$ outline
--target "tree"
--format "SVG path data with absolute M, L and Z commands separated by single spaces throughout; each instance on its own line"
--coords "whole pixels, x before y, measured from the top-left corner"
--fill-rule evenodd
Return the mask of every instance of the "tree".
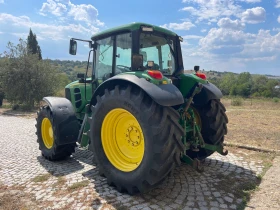
M 264 90 L 265 92 L 267 81 L 268 83 L 268 78 L 266 76 L 260 75 L 258 75 L 253 78 L 253 80 L 252 93 L 252 95 L 258 97 L 263 96 Z
M 250 73 L 248 72 L 243 72 L 238 75 L 237 79 L 233 85 L 232 85 L 230 93 L 232 95 L 238 95 L 244 97 L 249 97 L 251 93 L 252 83 L 253 85 L 252 78 L 252 77 Z
M 19 104 L 26 105 L 26 107 L 31 108 L 33 107 L 35 102 L 39 102 L 44 96 L 53 95 L 56 93 L 59 83 L 59 76 L 57 71 L 51 65 L 48 61 L 40 60 L 39 59 L 37 54 L 32 54 L 28 53 L 28 49 L 27 44 L 24 40 L 20 39 L 19 44 L 15 45 L 9 41 L 7 48 L 8 48 L 7 52 L 4 52 L 4 57 L 3 62 L 0 63 L 0 67 L 2 74 L 2 79 L 1 79 L 6 98 L 9 101 L 13 104 Z
M 41 60 L 42 58 L 41 49 L 38 43 L 37 39 L 36 34 L 33 34 L 32 29 L 31 31 L 31 27 L 29 33 L 27 40 L 27 43 L 28 53 L 33 54 L 38 54 L 39 59 Z
M 232 73 L 226 73 L 224 77 L 223 76 L 222 80 L 220 84 L 220 88 L 223 94 L 225 95 L 229 95 L 231 92 L 232 87 L 236 84 L 237 80 L 234 74 Z

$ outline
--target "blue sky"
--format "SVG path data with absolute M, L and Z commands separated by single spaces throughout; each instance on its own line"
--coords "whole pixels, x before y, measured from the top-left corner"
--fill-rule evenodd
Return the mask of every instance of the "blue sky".
M 133 22 L 145 22 L 161 26 L 169 29 L 184 37 L 182 47 L 185 69 L 192 69 L 194 65 L 200 65 L 202 69 L 209 70 L 240 72 L 248 71 L 251 73 L 280 75 L 280 0 L 148 0 L 134 1 L 130 0 L 110 1 L 102 0 L 97 1 L 89 0 L 27 0 L 23 1 L 15 0 L 0 0 L 0 53 L 4 51 L 9 40 L 17 44 L 19 38 L 27 38 L 30 26 L 37 37 L 42 50 L 43 58 L 75 60 L 87 60 L 88 47 L 79 42 L 78 53 L 75 57 L 68 54 L 69 38 L 73 37 L 87 39 L 96 32 L 112 27 Z

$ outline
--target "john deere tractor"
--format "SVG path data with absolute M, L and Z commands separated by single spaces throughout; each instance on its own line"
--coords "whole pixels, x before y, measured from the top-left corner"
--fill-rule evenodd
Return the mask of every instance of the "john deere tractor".
M 43 103 L 37 117 L 37 136 L 40 150 L 45 158 L 52 161 L 69 157 L 75 150 L 75 146 L 85 147 L 92 151 L 100 174 L 106 177 L 109 185 L 113 185 L 121 192 L 125 191 L 132 194 L 145 192 L 160 183 L 178 165 L 185 163 L 193 166 L 198 172 L 202 170 L 200 162 L 216 151 L 224 156 L 228 153 L 223 148 L 224 135 L 226 135 L 228 119 L 225 113 L 226 109 L 220 101 L 222 94 L 218 88 L 209 82 L 204 74 L 199 72 L 199 67 L 195 65 L 193 74 L 185 74 L 180 43 L 184 40 L 180 36 L 166 29 L 145 23 L 133 23 L 104 31 L 93 35 L 90 40 L 70 39 L 69 54 L 76 55 L 78 41 L 88 42 L 90 49 L 88 59 L 88 66 L 85 74 L 78 74 L 78 80 L 67 85 L 65 89 L 65 97 L 43 97 Z

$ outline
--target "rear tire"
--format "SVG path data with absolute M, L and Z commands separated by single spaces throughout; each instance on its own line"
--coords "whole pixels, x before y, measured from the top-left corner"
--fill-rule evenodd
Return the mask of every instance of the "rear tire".
M 57 144 L 58 140 L 56 132 L 58 128 L 55 127 L 53 121 L 54 120 L 50 109 L 48 106 L 43 106 L 45 107 L 40 107 L 40 109 L 38 113 L 37 112 L 37 117 L 36 122 L 37 120 L 36 129 L 37 141 L 39 144 L 39 149 L 41 150 L 42 154 L 46 159 L 51 160 L 59 160 L 64 159 L 68 157 L 75 151 L 76 143 L 74 143 L 63 145 L 58 146 Z
M 228 119 L 226 115 L 226 110 L 223 104 L 219 100 L 213 99 L 215 100 L 210 100 L 208 103 L 203 106 L 194 106 L 198 113 L 202 124 L 201 133 L 205 143 L 215 145 L 223 144 L 224 140 L 224 137 L 227 133 L 227 127 Z M 198 152 L 191 151 L 191 150 L 187 151 L 187 155 L 191 157 L 192 158 L 196 158 L 200 160 L 202 160 L 209 156 L 213 154 L 215 152 L 201 148 L 200 148 Z
M 180 155 L 184 150 L 181 138 L 184 132 L 178 121 L 179 115 L 173 108 L 160 106 L 156 103 L 145 93 L 137 87 L 129 85 L 125 87 L 114 86 L 116 88 L 110 91 L 106 89 L 104 95 L 97 97 L 97 104 L 92 107 L 92 118 L 89 118 L 90 128 L 89 134 L 91 140 L 90 147 L 93 152 L 99 168 L 100 175 L 105 176 L 109 185 L 114 185 L 119 192 L 127 192 L 132 195 L 141 192 L 145 192 L 158 184 L 175 168 L 176 164 L 181 164 Z M 110 156 L 107 156 L 106 150 L 107 144 L 103 148 L 102 141 L 102 127 L 104 120 L 106 123 L 106 116 L 110 116 L 110 111 L 120 109 L 125 110 L 132 114 L 140 125 L 143 132 L 144 150 L 142 159 L 140 163 L 136 168 L 129 171 L 120 170 L 114 165 L 116 161 L 110 161 Z M 117 138 L 110 138 L 108 144 L 111 142 L 117 142 Z M 116 131 L 119 122 L 115 119 Z

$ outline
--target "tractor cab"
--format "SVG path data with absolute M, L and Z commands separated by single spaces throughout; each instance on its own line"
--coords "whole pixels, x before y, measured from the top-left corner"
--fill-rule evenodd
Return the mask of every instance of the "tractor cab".
M 147 73 L 152 70 L 156 71 L 157 74 L 149 73 L 153 75 L 158 75 L 157 77 L 164 78 L 161 74 L 168 77 L 175 74 L 181 70 L 183 70 L 183 64 L 180 43 L 183 39 L 174 33 L 166 29 L 148 24 L 142 23 L 133 23 L 104 31 L 93 36 L 92 37 L 89 45 L 94 53 L 93 60 L 92 79 L 97 80 L 99 84 L 112 77 L 118 74 L 130 72 L 138 72 Z M 81 40 L 72 38 L 70 41 L 70 54 L 75 55 L 77 48 L 77 44 L 75 40 Z

